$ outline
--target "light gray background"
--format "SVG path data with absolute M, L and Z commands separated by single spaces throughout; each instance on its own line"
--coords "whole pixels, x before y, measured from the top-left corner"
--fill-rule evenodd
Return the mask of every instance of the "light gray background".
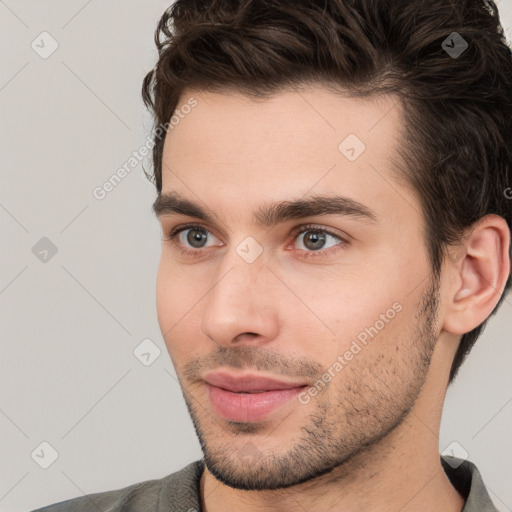
M 19 512 L 88 493 L 106 491 L 166 475 L 203 456 L 156 321 L 155 282 L 160 246 L 160 229 L 150 209 L 155 194 L 153 185 L 145 179 L 140 164 L 101 202 L 91 195 L 146 142 L 152 125 L 140 99 L 141 81 L 158 57 L 153 42 L 154 28 L 168 1 L 76 0 L 40 1 L 0 0 L 0 31 L 2 55 L 0 82 L 2 173 L 0 195 L 1 248 L 0 285 L 1 338 L 0 379 L 0 511 Z M 477 464 L 499 510 L 512 510 L 512 385 L 511 358 L 512 298 L 510 294 L 498 315 L 490 323 L 448 394 L 441 430 L 440 451 L 456 440 L 469 454 L 469 459 Z M 160 356 L 146 368 L 132 352 L 147 337 L 162 351 Z M 60 47 L 45 60 L 30 47 L 44 30 L 50 33 Z M 44 264 L 31 252 L 34 245 L 45 236 L 56 245 L 58 252 Z M 49 454 L 39 446 L 45 441 L 58 452 L 58 459 L 46 470 L 36 464 Z M 512 0 L 501 0 L 499 6 L 508 35 L 512 24 Z

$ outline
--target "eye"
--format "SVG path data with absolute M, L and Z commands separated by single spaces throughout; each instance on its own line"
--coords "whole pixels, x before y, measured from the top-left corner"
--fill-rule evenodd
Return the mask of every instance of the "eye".
M 324 256 L 328 253 L 335 252 L 349 243 L 338 235 L 326 229 L 313 225 L 307 225 L 305 226 L 300 226 L 292 231 L 292 235 L 295 241 L 299 241 L 303 247 L 299 247 L 299 250 L 305 253 L 301 257 L 313 257 Z M 180 253 L 192 256 L 199 256 L 205 252 L 203 249 L 214 246 L 219 246 L 219 244 L 206 245 L 210 231 L 202 226 L 197 224 L 189 224 L 175 227 L 169 234 L 169 240 Z M 335 246 L 335 250 L 330 250 Z
M 169 239 L 180 252 L 190 255 L 197 255 L 203 247 L 209 247 L 205 245 L 208 235 L 212 233 L 200 225 L 194 224 L 182 225 L 175 228 L 169 233 Z M 193 250 L 189 250 L 183 247 L 192 247 Z
M 325 249 L 326 241 L 328 237 L 335 238 L 329 234 L 324 231 L 316 230 L 308 230 L 306 231 L 302 231 L 297 239 L 299 240 L 303 236 L 302 243 L 306 250 L 310 250 L 317 251 L 321 249 Z
M 349 243 L 338 235 L 324 228 L 312 225 L 308 225 L 306 226 L 302 226 L 296 229 L 293 234 L 296 239 L 303 247 L 299 248 L 306 251 L 305 257 L 309 257 L 324 256 L 328 253 L 334 252 L 329 250 L 334 247 L 339 246 L 335 251 Z M 329 238 L 331 242 L 330 245 L 325 245 L 329 243 Z

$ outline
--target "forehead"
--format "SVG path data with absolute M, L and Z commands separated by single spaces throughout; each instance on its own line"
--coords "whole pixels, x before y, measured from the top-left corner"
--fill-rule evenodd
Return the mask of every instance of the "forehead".
M 408 194 L 410 203 L 416 201 L 410 192 L 394 181 L 392 159 L 397 157 L 397 150 L 401 141 L 402 111 L 396 96 L 380 96 L 369 98 L 356 98 L 332 92 L 320 86 L 282 91 L 269 97 L 256 99 L 239 93 L 189 90 L 182 95 L 177 111 L 193 97 L 197 105 L 179 118 L 179 123 L 170 129 L 165 140 L 162 163 L 163 192 L 175 190 L 189 199 L 199 198 L 215 209 L 227 206 L 216 202 L 221 200 L 244 209 L 259 204 L 304 196 L 309 193 L 326 195 L 334 191 L 363 203 L 374 205 L 378 213 L 391 215 L 390 206 L 401 207 Z M 383 198 L 386 204 L 378 206 Z
M 328 162 L 333 163 L 351 154 L 341 152 L 339 144 L 349 136 L 354 141 L 359 140 L 359 150 L 365 147 L 361 160 L 378 153 L 382 156 L 394 153 L 398 132 L 402 125 L 401 108 L 397 96 L 381 95 L 369 98 L 357 98 L 334 92 L 320 86 L 292 90 L 284 90 L 264 98 L 255 98 L 233 92 L 216 93 L 190 89 L 183 92 L 173 117 L 177 124 L 171 124 L 165 140 L 164 155 L 171 162 L 200 161 L 208 157 L 213 165 L 217 163 L 236 164 L 239 172 L 271 163 L 274 170 L 288 163 L 300 163 L 305 156 L 305 165 Z M 239 161 L 247 156 L 251 156 L 258 161 L 246 161 L 240 168 Z M 347 170 L 358 167 L 357 159 L 344 166 Z M 196 107 L 184 109 L 193 97 Z
M 185 89 L 182 93 L 175 112 L 183 111 L 185 115 L 179 115 L 180 120 L 197 118 L 199 113 L 202 119 L 213 118 L 222 125 L 233 124 L 243 125 L 246 129 L 251 127 L 246 124 L 247 116 L 253 118 L 255 121 L 273 119 L 273 124 L 268 127 L 276 130 L 290 128 L 289 121 L 297 128 L 301 125 L 305 127 L 319 124 L 334 130 L 342 130 L 348 121 L 352 122 L 354 127 L 359 127 L 365 132 L 372 131 L 384 117 L 388 118 L 388 123 L 392 123 L 400 118 L 401 108 L 399 97 L 393 94 L 377 94 L 370 96 L 354 96 L 348 91 L 341 89 L 336 90 L 331 86 L 297 84 L 293 87 L 280 89 L 258 97 L 233 90 L 220 90 L 216 92 L 190 88 Z M 188 109 L 185 105 L 196 99 L 193 109 Z M 189 123 L 179 122 L 182 128 Z M 216 126 L 210 126 L 213 130 Z

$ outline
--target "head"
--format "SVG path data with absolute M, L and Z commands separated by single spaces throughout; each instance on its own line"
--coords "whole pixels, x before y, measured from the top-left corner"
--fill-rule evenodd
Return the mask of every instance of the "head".
M 155 129 L 152 179 L 159 194 L 154 209 L 160 214 L 164 239 L 157 283 L 158 320 L 211 471 L 230 486 L 258 489 L 288 486 L 327 472 L 384 439 L 403 422 L 426 387 L 452 383 L 464 359 L 510 289 L 510 230 L 512 223 L 512 61 L 493 2 L 428 0 L 288 1 L 215 1 L 204 3 L 178 0 L 161 18 L 155 36 L 160 60 L 143 82 L 143 99 L 154 114 L 155 127 L 168 126 L 167 136 Z M 213 413 L 203 377 L 210 369 L 251 370 L 307 384 L 299 397 L 261 420 L 229 421 Z M 265 471 L 244 473 L 245 456 Z

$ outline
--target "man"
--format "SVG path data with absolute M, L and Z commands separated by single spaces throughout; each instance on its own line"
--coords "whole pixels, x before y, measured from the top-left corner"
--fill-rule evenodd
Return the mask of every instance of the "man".
M 419 511 L 476 512 L 496 510 L 474 463 L 439 455 L 439 429 L 445 392 L 488 319 L 503 302 L 510 287 L 512 204 L 512 57 L 503 36 L 494 3 L 481 0 L 453 2 L 445 0 L 279 0 L 217 0 L 203 3 L 179 0 L 162 16 L 155 35 L 160 61 L 144 80 L 142 96 L 155 115 L 154 181 L 158 194 L 153 207 L 162 227 L 162 250 L 157 282 L 157 307 L 160 326 L 205 457 L 166 477 L 62 502 L 40 511 L 342 511 Z

